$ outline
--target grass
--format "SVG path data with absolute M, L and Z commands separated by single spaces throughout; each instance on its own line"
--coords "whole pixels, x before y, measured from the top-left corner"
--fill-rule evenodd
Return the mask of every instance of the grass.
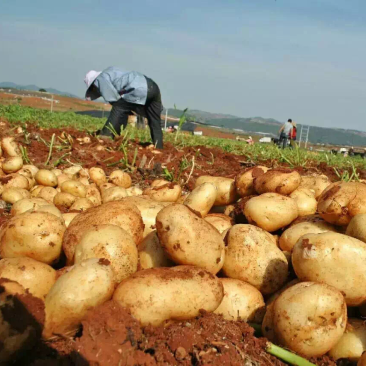
M 240 141 L 209 137 L 188 135 L 182 133 L 177 136 L 176 134 L 165 134 L 164 139 L 173 144 L 179 148 L 199 146 L 216 147 L 221 148 L 223 151 L 243 156 L 243 160 L 254 163 L 261 162 L 277 162 L 287 164 L 290 168 L 297 167 L 304 167 L 316 163 L 325 163 L 336 168 L 335 172 L 342 180 L 346 180 L 357 177 L 356 173 L 356 169 L 366 169 L 366 161 L 360 157 L 345 157 L 324 152 L 315 152 L 297 148 L 281 150 L 274 145 L 257 144 L 251 145 L 247 145 Z M 16 105 L 0 105 L 0 118 L 5 118 L 14 126 L 22 125 L 26 130 L 25 123 L 33 123 L 42 128 L 57 128 L 70 127 L 90 132 L 101 128 L 107 119 L 96 118 L 84 115 L 79 115 L 72 112 L 55 112 Z M 127 156 L 128 142 L 137 139 L 141 142 L 147 142 L 151 141 L 150 134 L 148 129 L 142 130 L 130 127 L 121 133 L 125 135 L 120 148 Z M 181 170 L 188 170 L 189 167 L 187 162 L 182 162 Z M 214 156 L 208 162 L 214 165 Z M 343 169 L 349 170 L 348 174 L 341 171 Z M 133 167 L 134 163 L 133 161 L 128 164 Z M 167 179 L 170 173 L 166 172 Z

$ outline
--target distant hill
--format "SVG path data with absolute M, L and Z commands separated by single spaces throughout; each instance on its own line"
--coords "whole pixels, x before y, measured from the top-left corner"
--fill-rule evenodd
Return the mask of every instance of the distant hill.
M 31 84 L 32 85 L 19 85 L 15 83 L 11 82 L 0 82 L 0 88 L 12 88 L 21 90 L 38 91 L 41 89 L 45 89 L 48 93 L 66 96 L 76 98 L 80 99 L 79 98 L 79 97 L 67 92 L 60 91 L 56 89 L 52 88 L 46 88 Z

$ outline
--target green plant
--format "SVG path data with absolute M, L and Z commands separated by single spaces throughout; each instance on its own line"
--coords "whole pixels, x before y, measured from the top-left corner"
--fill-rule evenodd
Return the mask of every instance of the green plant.
M 181 130 L 183 124 L 185 123 L 186 119 L 186 114 L 188 110 L 188 108 L 185 108 L 183 111 L 182 115 L 180 117 L 178 125 L 178 131 L 176 133 L 175 137 L 175 141 L 177 141 L 178 136 Z M 177 109 L 175 105 L 174 104 L 174 108 Z
M 173 168 L 171 173 L 168 169 L 169 168 L 164 168 L 163 170 L 163 174 L 162 174 L 165 179 L 172 182 L 174 181 L 174 170 Z

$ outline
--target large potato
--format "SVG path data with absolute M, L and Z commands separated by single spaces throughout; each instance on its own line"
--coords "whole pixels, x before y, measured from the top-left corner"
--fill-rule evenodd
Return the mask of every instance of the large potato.
M 286 197 L 276 193 L 266 193 L 257 197 L 253 197 L 245 204 L 244 213 L 249 223 L 254 224 L 267 231 L 272 232 L 284 227 L 288 225 L 298 217 L 298 208 L 295 200 L 289 197 Z
M 298 209 L 299 216 L 305 216 L 315 214 L 317 210 L 317 202 L 314 195 L 314 191 L 313 191 L 309 189 L 302 188 L 298 188 L 290 194 L 290 197 L 294 199 L 296 202 Z
M 83 235 L 75 249 L 74 262 L 76 264 L 90 258 L 104 258 L 109 260 L 115 275 L 115 282 L 118 283 L 132 274 L 137 271 L 138 257 L 137 247 L 130 234 L 118 226 L 114 225 L 98 225 Z
M 331 231 L 334 232 L 337 230 L 332 225 L 323 221 L 317 222 L 302 222 L 295 225 L 291 225 L 289 228 L 284 231 L 279 240 L 279 244 L 280 248 L 284 251 L 292 252 L 293 248 L 296 243 L 303 235 L 308 234 L 315 234 L 327 232 Z
M 243 320 L 260 324 L 262 322 L 265 311 L 265 303 L 262 294 L 253 286 L 245 282 L 236 279 L 226 278 L 222 278 L 221 281 L 224 287 L 224 297 L 219 307 L 215 311 L 215 313 L 223 315 L 224 319 L 229 320 Z
M 17 202 L 26 198 L 30 198 L 31 197 L 30 192 L 25 189 L 17 188 L 8 188 L 3 191 L 1 196 L 4 201 L 8 203 L 13 204 Z
M 230 178 L 219 177 L 209 176 L 200 176 L 195 183 L 195 188 L 205 183 L 211 183 L 215 185 L 217 189 L 217 194 L 216 199 L 214 205 L 217 206 L 227 205 L 235 202 L 237 198 L 235 185 L 235 181 Z
M 52 214 L 43 212 L 26 212 L 10 219 L 0 228 L 0 254 L 1 258 L 29 257 L 44 263 L 50 264 L 56 261 L 60 257 L 62 246 L 62 239 L 66 228 L 63 219 L 59 218 Z
M 90 179 L 98 186 L 100 186 L 108 181 L 107 180 L 104 170 L 103 172 L 103 169 L 95 167 L 93 167 L 89 169 Z
M 201 217 L 205 217 L 211 209 L 215 203 L 217 194 L 217 190 L 215 185 L 207 182 L 195 188 L 184 200 L 184 205 L 187 206 Z
M 164 320 L 171 319 L 181 320 L 194 318 L 199 315 L 200 309 L 212 312 L 220 305 L 223 297 L 223 287 L 219 279 L 211 273 L 203 269 L 192 266 L 178 266 L 170 268 L 155 268 L 137 272 L 130 277 L 121 282 L 113 295 L 113 299 L 122 306 L 129 309 L 134 317 L 140 321 L 143 326 L 150 324 L 154 326 L 161 324 Z
M 4 184 L 4 189 L 11 188 L 19 188 L 29 190 L 30 188 L 30 182 L 26 177 L 19 174 L 10 174 L 3 178 Z
M 130 188 L 132 184 L 132 181 L 130 176 L 128 173 L 124 172 L 121 170 L 116 170 L 112 172 L 109 177 L 109 181 L 116 185 L 117 186 L 124 188 Z
M 59 192 L 54 196 L 53 201 L 54 205 L 62 207 L 69 208 L 74 204 L 77 199 L 77 197 L 69 193 L 63 192 Z
M 311 357 L 322 356 L 332 348 L 341 338 L 345 330 L 347 322 L 347 308 L 342 294 L 334 288 L 325 284 L 309 282 L 303 282 L 290 287 L 283 292 L 275 301 L 272 308 L 273 316 L 274 335 L 275 337 L 274 341 L 294 351 L 307 357 Z
M 18 171 L 22 168 L 23 164 L 23 160 L 21 156 L 17 156 L 13 157 L 10 157 L 5 159 L 2 164 L 2 170 L 6 173 L 13 173 Z
M 162 247 L 158 237 L 156 231 L 154 230 L 147 235 L 138 246 L 139 260 L 139 268 L 143 270 L 144 269 L 164 267 L 169 267 L 173 265 L 173 263 L 168 257 Z
M 366 243 L 366 214 L 358 214 L 352 218 L 348 226 L 347 225 L 346 235 L 353 237 L 362 241 Z
M 217 229 L 221 234 L 232 227 L 233 225 L 233 221 L 229 216 L 222 214 L 208 214 L 204 219 Z
M 1 148 L 4 154 L 4 156 L 9 157 L 13 157 L 20 156 L 22 155 L 18 144 L 15 140 L 14 137 L 3 137 L 1 141 Z
M 366 300 L 366 247 L 364 243 L 358 240 L 342 234 L 331 232 L 316 234 L 309 234 L 302 236 L 293 248 L 292 259 L 292 264 L 298 278 L 303 281 L 312 281 L 323 282 L 335 287 L 344 294 L 348 306 L 357 306 L 363 304 Z
M 50 170 L 43 169 L 39 169 L 41 170 L 38 170 L 35 176 L 35 179 L 38 185 L 48 186 L 49 187 L 53 187 L 57 186 L 58 182 L 56 175 Z
M 157 183 L 159 184 L 152 184 L 150 188 L 144 189 L 143 194 L 148 196 L 152 199 L 159 202 L 176 202 L 179 198 L 181 196 L 182 190 L 179 184 L 176 184 L 171 182 L 167 182 L 163 184 Z
M 237 192 L 240 197 L 244 197 L 254 195 L 257 193 L 254 187 L 254 180 L 261 175 L 262 175 L 268 171 L 268 168 L 263 166 L 255 166 L 257 167 L 250 168 L 238 174 L 235 179 L 235 183 Z
M 158 236 L 162 246 L 169 257 L 177 264 L 184 264 L 195 265 L 206 269 L 215 274 L 222 268 L 224 262 L 225 248 L 223 240 L 219 232 L 210 224 L 193 213 L 190 209 L 183 205 L 177 204 L 173 204 L 164 208 L 157 214 L 156 221 L 156 227 Z
M 27 257 L 22 257 L 18 258 L 5 258 L 0 260 L 0 277 L 15 281 L 21 285 L 34 296 L 39 298 L 44 299 L 56 280 L 56 271 L 50 266 L 46 264 Z
M 345 333 L 343 335 L 336 345 L 329 351 L 329 355 L 335 360 L 342 359 L 347 359 L 354 362 L 359 360 L 364 351 L 366 351 L 366 326 L 365 321 L 359 319 L 353 318 L 349 318 Z
M 65 254 L 69 261 L 72 261 L 76 245 L 80 242 L 82 236 L 96 225 L 108 224 L 112 225 L 116 225 L 127 231 L 132 237 L 135 243 L 139 244 L 143 237 L 143 233 L 144 225 L 139 211 L 135 205 L 128 202 L 114 201 L 90 209 L 77 215 L 72 221 L 66 231 L 63 240 L 63 247 Z
M 81 183 L 75 180 L 70 180 L 63 182 L 60 187 L 62 192 L 68 193 L 76 197 L 83 198 L 85 198 L 87 190 L 85 186 Z
M 256 192 L 260 194 L 267 193 L 276 193 L 284 195 L 288 195 L 290 194 L 299 187 L 301 180 L 301 176 L 297 171 L 284 169 L 274 169 L 268 170 L 265 174 L 259 175 L 254 181 L 254 187 Z
M 45 298 L 45 309 L 46 317 L 43 335 L 46 338 L 50 338 L 55 335 L 71 335 L 75 334 L 88 310 L 101 304 L 110 299 L 114 290 L 114 274 L 108 260 L 102 259 L 92 258 L 77 264 L 72 267 L 65 273 L 60 276 Z
M 48 205 L 44 205 L 33 208 L 24 212 L 43 212 L 52 214 L 62 219 L 63 219 L 62 213 L 60 211 L 56 206 L 49 204 Z
M 301 182 L 299 188 L 312 189 L 315 193 L 315 198 L 318 199 L 323 192 L 331 183 L 328 177 L 324 175 L 315 175 L 313 176 L 302 176 L 301 178 Z
M 25 198 L 13 204 L 11 211 L 11 215 L 14 216 L 21 214 L 29 210 L 37 208 L 43 206 L 49 205 L 49 203 L 43 199 L 39 198 Z
M 337 225 L 348 225 L 351 219 L 358 214 L 366 213 L 366 184 L 355 182 L 337 182 L 329 186 L 320 196 L 318 202 L 318 211 L 321 217 L 328 222 Z
M 251 225 L 239 224 L 241 225 L 234 225 L 229 231 L 225 239 L 227 244 L 223 269 L 226 276 L 244 281 L 254 286 L 263 294 L 270 294 L 276 291 L 282 287 L 286 281 L 288 274 L 288 263 L 286 257 L 277 246 L 275 238 L 270 234 L 259 228 Z

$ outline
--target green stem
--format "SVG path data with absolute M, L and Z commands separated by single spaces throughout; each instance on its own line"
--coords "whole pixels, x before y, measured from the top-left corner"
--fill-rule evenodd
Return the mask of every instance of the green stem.
M 284 349 L 269 342 L 267 344 L 266 351 L 272 355 L 292 365 L 301 366 L 316 366 L 316 365 L 297 355 Z
M 50 160 L 52 155 L 52 151 L 55 138 L 55 134 L 52 135 L 50 146 L 49 149 L 49 154 L 46 162 L 45 165 L 49 165 L 48 164 Z

